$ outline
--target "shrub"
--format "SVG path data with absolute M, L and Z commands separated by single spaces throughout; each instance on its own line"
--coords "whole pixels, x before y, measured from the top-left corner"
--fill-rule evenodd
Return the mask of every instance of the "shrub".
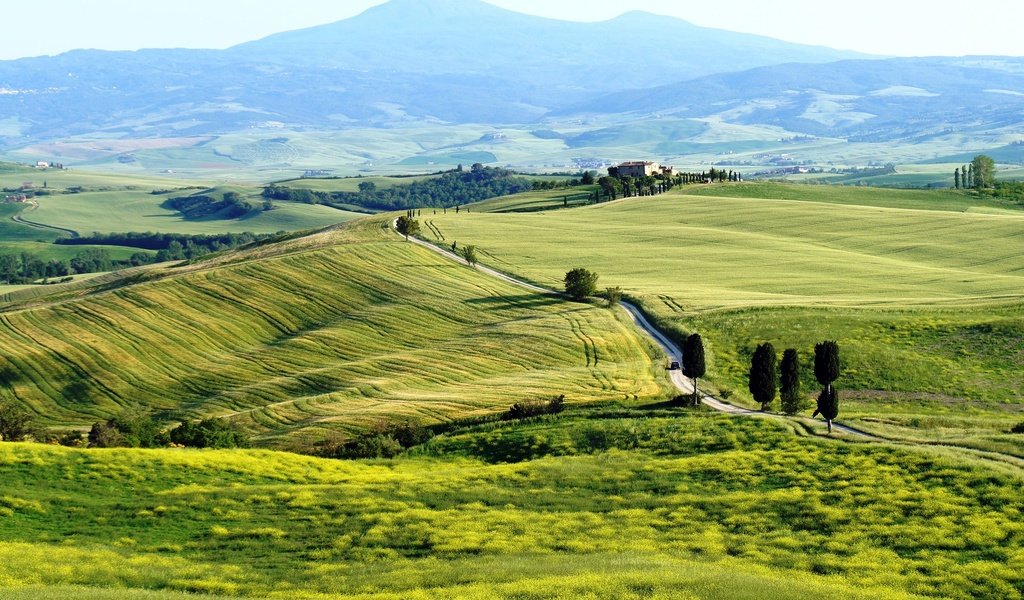
M 104 422 L 96 422 L 88 434 L 89 446 L 102 448 L 117 447 L 152 448 L 166 446 L 170 443 L 167 433 L 163 431 L 151 414 L 143 411 L 127 411 Z
M 608 306 L 611 307 L 618 305 L 621 301 L 623 297 L 623 292 L 621 288 L 617 286 L 615 287 L 607 287 L 604 293 L 604 296 L 607 301 Z
M 1015 425 L 1010 429 L 1010 433 L 1017 434 L 1024 434 L 1024 421 Z
M 185 422 L 169 432 L 169 437 L 171 442 L 189 447 L 202 448 L 244 448 L 250 445 L 249 437 L 242 429 L 229 421 L 211 418 L 197 422 Z
M 514 420 L 549 414 L 557 414 L 563 411 L 565 398 L 564 394 L 549 400 L 524 401 L 513 404 L 507 412 L 502 415 L 502 420 Z
M 372 458 L 393 458 L 405 450 L 428 441 L 433 435 L 425 428 L 408 420 L 399 422 L 379 422 L 371 430 L 338 442 L 327 442 L 320 454 L 325 457 L 347 459 Z

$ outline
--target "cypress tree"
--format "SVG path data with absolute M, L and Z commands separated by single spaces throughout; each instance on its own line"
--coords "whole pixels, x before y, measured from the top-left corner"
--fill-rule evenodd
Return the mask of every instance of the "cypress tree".
M 761 411 L 768 411 L 777 394 L 777 371 L 776 366 L 777 360 L 775 350 L 771 343 L 766 343 L 757 346 L 751 360 L 748 388 L 755 401 L 761 404 Z
M 964 186 L 967 188 L 972 188 L 976 187 L 976 176 L 974 170 L 974 166 L 969 164 L 968 171 L 967 184 Z
M 782 411 L 788 415 L 794 415 L 798 413 L 801 407 L 800 388 L 799 357 L 797 349 L 788 349 L 784 351 L 780 367 L 781 397 Z
M 832 429 L 832 421 L 838 413 L 838 395 L 833 388 L 832 383 L 838 378 L 840 370 L 838 344 L 834 341 L 825 341 L 815 346 L 815 356 L 814 369 L 816 381 L 824 387 L 819 397 L 818 406 L 813 416 L 820 414 L 826 419 L 830 433 Z
M 961 179 L 960 170 L 958 167 L 955 171 L 955 175 L 954 179 L 955 183 L 955 189 L 959 190 L 960 188 L 961 190 Z
M 826 420 L 828 427 L 828 432 L 832 433 L 832 421 L 838 416 L 839 408 L 839 398 L 838 393 L 833 386 L 823 389 L 818 398 L 817 403 L 817 408 L 814 414 L 821 414 Z
M 683 374 L 693 380 L 694 393 L 693 398 L 693 405 L 697 407 L 700 403 L 700 399 L 698 385 L 699 379 L 705 375 L 706 369 L 704 349 L 701 336 L 695 333 L 685 339 L 682 359 L 683 365 Z

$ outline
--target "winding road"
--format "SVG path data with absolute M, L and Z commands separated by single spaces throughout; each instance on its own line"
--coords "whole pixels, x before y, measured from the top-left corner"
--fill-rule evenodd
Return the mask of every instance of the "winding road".
M 73 230 L 44 224 L 27 220 L 22 217 L 23 214 L 37 210 L 39 207 L 38 201 L 31 200 L 27 203 L 32 206 L 11 217 L 14 222 L 38 229 L 53 231 L 66 235 L 73 239 L 78 238 L 80 234 Z
M 1024 468 L 1024 458 L 1009 454 L 956 445 L 931 444 L 908 440 L 883 438 L 833 421 L 833 432 L 847 434 L 837 439 L 855 441 L 883 442 L 908 447 L 936 449 L 954 449 L 958 452 L 995 464 L 1013 466 L 1019 469 Z M 705 406 L 723 413 L 738 416 L 775 419 L 801 425 L 805 430 L 822 431 L 824 422 L 806 417 L 794 417 L 748 409 L 731 404 L 701 392 L 700 399 Z M 634 304 L 622 300 L 619 304 L 630 316 L 636 325 L 661 348 L 667 357 L 681 362 L 682 353 L 679 347 L 666 335 L 651 323 Z M 561 293 L 522 280 L 489 267 L 477 264 L 472 266 L 479 271 L 536 293 L 561 297 Z M 412 242 L 457 262 L 469 266 L 464 258 L 451 251 L 414 237 L 409 237 L 408 241 Z M 678 370 L 671 370 L 668 375 L 675 387 L 684 394 L 693 394 L 693 384 Z M 392 231 L 397 232 L 392 221 Z
M 473 267 L 481 272 L 537 293 L 562 297 L 562 294 L 554 290 L 535 285 L 488 267 L 477 264 L 471 265 L 462 257 L 455 253 L 415 237 L 410 236 L 407 240 L 462 264 Z M 625 309 L 637 326 L 658 345 L 669 359 L 681 362 L 682 353 L 680 349 L 671 339 L 652 324 L 634 304 L 622 300 L 619 305 Z M 728 414 L 798 421 L 805 424 L 819 422 L 806 418 L 792 417 L 752 410 L 730 404 L 700 391 L 700 399 L 703 404 L 717 411 Z M 678 370 L 670 370 L 669 378 L 677 389 L 684 394 L 692 395 L 694 391 L 692 382 Z M 865 439 L 882 441 L 882 439 L 862 431 L 834 422 L 832 430 Z

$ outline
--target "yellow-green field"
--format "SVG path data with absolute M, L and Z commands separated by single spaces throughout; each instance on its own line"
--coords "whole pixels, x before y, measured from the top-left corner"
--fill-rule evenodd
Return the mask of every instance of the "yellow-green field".
M 516 401 L 565 394 L 571 402 L 662 397 L 668 389 L 660 367 L 623 313 L 531 294 L 455 264 L 384 229 L 385 220 L 373 220 L 186 266 L 158 266 L 106 281 L 95 292 L 80 289 L 66 298 L 32 300 L 0 311 L 0 370 L 6 379 L 0 398 L 19 400 L 55 426 L 82 427 L 122 409 L 139 405 L 185 417 L 229 415 L 262 437 L 263 444 L 290 446 L 323 437 L 326 431 L 355 428 L 378 419 L 406 417 L 427 422 L 498 412 Z
M 39 209 L 26 216 L 35 222 L 76 231 L 82 234 L 137 231 L 198 234 L 236 232 L 269 233 L 317 228 L 350 220 L 361 215 L 324 206 L 275 201 L 273 210 L 257 213 L 253 216 L 239 219 L 188 220 L 175 210 L 161 206 L 171 195 L 154 195 L 148 192 L 124 191 L 120 192 L 95 192 L 39 197 Z
M 4 488 L 0 500 L 0 597 L 26 598 L 181 599 L 180 592 L 208 593 L 224 597 L 323 598 L 638 598 L 755 599 L 810 598 L 1021 598 L 1024 588 L 1021 476 L 902 449 L 800 438 L 773 421 L 621 407 L 611 411 L 582 411 L 525 424 L 493 424 L 454 431 L 391 461 L 333 461 L 265 451 L 77 450 L 26 444 L 0 444 Z
M 710 352 L 710 372 L 714 385 L 743 402 L 749 358 L 755 344 L 771 340 L 777 349 L 798 348 L 809 362 L 815 341 L 838 339 L 845 369 L 838 385 L 846 394 L 841 416 L 878 433 L 981 447 L 1023 455 L 1024 444 L 1007 429 L 1024 418 L 1024 355 L 1024 213 L 1005 211 L 990 215 L 975 210 L 992 202 L 950 192 L 912 192 L 818 186 L 743 185 L 692 188 L 655 197 L 631 199 L 584 208 L 528 214 L 487 214 L 479 212 L 430 216 L 424 235 L 477 246 L 488 264 L 556 288 L 566 271 L 580 265 L 600 274 L 599 286 L 620 286 L 660 322 L 678 335 L 701 331 Z M 804 370 L 804 389 L 813 394 L 815 386 L 808 364 Z

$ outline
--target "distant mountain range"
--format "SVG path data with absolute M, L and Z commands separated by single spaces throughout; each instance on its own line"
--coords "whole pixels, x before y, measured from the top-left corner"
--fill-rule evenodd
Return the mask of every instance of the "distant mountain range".
M 999 57 L 887 59 L 695 26 L 679 19 L 635 11 L 599 24 L 559 21 L 516 13 L 476 0 L 393 0 L 350 19 L 314 28 L 283 33 L 225 50 L 146 50 L 135 52 L 74 51 L 58 56 L 0 62 L 0 153 L 40 143 L 67 139 L 212 138 L 238 132 L 276 130 L 295 132 L 337 131 L 356 128 L 398 129 L 413 124 L 443 127 L 465 124 L 518 128 L 569 151 L 598 153 L 602 147 L 684 154 L 714 123 L 731 126 L 729 136 L 710 136 L 724 143 L 743 138 L 745 128 L 760 128 L 760 137 L 814 136 L 861 142 L 915 143 L 938 136 L 974 136 L 980 140 L 950 145 L 948 154 L 955 155 L 978 146 L 1003 147 L 1024 132 L 1024 59 Z M 484 157 L 492 156 L 497 137 L 477 140 Z M 630 130 L 630 123 L 660 118 L 668 122 Z M 472 146 L 476 138 L 446 141 L 452 147 Z M 273 156 L 301 155 L 291 165 L 299 166 L 303 151 L 287 150 Z M 422 148 L 428 159 L 444 147 Z M 347 150 L 352 156 L 373 156 L 354 147 Z
M 279 121 L 293 127 L 341 127 L 355 123 L 384 124 L 412 118 L 461 123 L 515 123 L 537 119 L 555 109 L 618 91 L 649 87 L 715 73 L 789 62 L 824 62 L 857 56 L 847 52 L 698 27 L 678 19 L 636 12 L 602 23 L 567 22 L 519 14 L 476 0 L 393 0 L 348 20 L 309 29 L 284 33 L 223 51 L 151 50 L 136 52 L 73 51 L 59 56 L 0 62 L 0 114 L 14 116 L 0 142 L 6 145 L 94 132 L 145 136 L 219 133 L 265 121 Z
M 899 140 L 910 141 L 919 136 L 951 132 L 985 132 L 1024 124 L 1024 58 L 992 57 L 967 57 L 963 58 L 919 58 L 843 61 L 826 64 L 788 64 L 758 68 L 738 73 L 718 74 L 643 90 L 626 91 L 560 109 L 560 114 L 656 113 L 688 118 L 720 117 L 736 124 L 777 126 L 791 132 L 869 142 Z

